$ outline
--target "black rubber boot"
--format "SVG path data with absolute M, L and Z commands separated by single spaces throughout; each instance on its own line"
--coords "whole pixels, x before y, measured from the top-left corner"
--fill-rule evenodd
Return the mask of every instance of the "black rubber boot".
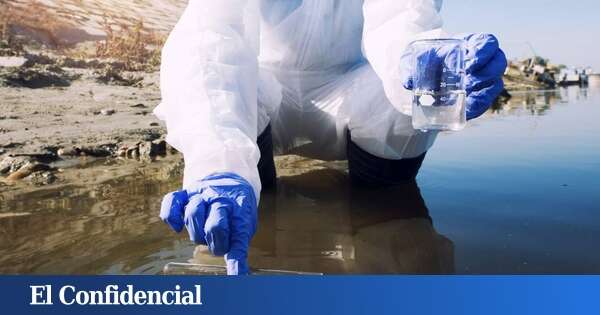
M 417 157 L 408 159 L 394 160 L 384 159 L 373 155 L 367 152 L 351 141 L 351 136 L 349 131 L 347 134 L 347 155 L 349 167 L 349 172 L 352 183 L 362 185 L 378 187 L 385 186 L 390 186 L 409 183 L 415 180 L 427 152 Z
M 273 146 L 271 130 L 271 126 L 269 124 L 266 129 L 260 135 L 257 140 L 257 144 L 259 148 L 261 155 L 258 165 L 258 169 L 262 187 L 263 189 L 267 189 L 272 188 L 276 186 L 276 170 L 273 155 Z

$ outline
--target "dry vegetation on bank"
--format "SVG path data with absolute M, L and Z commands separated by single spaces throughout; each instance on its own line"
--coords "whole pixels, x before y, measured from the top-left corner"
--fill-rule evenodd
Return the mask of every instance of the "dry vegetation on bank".
M 165 41 L 166 37 L 157 34 L 146 29 L 142 20 L 137 20 L 132 28 L 123 24 L 116 27 L 111 26 L 106 19 L 104 23 L 104 28 L 107 35 L 106 39 L 96 43 L 95 58 L 110 58 L 118 60 L 124 63 L 127 70 L 142 70 L 155 69 L 160 66 L 160 61 L 161 49 Z
M 70 22 L 58 17 L 45 5 L 35 0 L 30 0 L 25 3 L 17 5 L 4 1 L 0 3 L 0 56 L 15 56 L 34 51 L 77 59 L 98 59 L 109 60 L 123 64 L 120 70 L 137 71 L 152 71 L 157 69 L 160 64 L 160 50 L 167 36 L 155 32 L 146 27 L 142 19 L 133 20 L 130 25 L 120 22 L 113 22 L 118 20 L 105 15 L 101 24 L 105 36 L 89 45 L 91 43 L 72 43 L 65 39 L 65 35 L 76 26 Z

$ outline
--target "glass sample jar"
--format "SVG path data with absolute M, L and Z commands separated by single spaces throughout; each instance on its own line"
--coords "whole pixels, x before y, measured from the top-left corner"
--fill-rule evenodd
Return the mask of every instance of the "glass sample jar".
M 411 44 L 412 54 L 412 85 L 413 89 L 412 118 L 413 127 L 420 130 L 457 131 L 463 129 L 466 124 L 466 111 L 465 107 L 466 93 L 464 85 L 465 67 L 465 44 L 463 40 L 457 39 L 428 39 L 415 41 Z

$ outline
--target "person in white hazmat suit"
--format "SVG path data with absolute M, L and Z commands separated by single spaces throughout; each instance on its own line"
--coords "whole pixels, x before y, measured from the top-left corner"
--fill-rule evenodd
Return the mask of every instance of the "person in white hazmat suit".
M 325 160 L 348 159 L 350 177 L 358 182 L 374 185 L 391 185 L 415 179 L 427 150 L 434 144 L 436 133 L 413 130 L 410 117 L 400 110 L 412 102 L 412 93 L 407 89 L 404 57 L 411 41 L 422 38 L 442 37 L 441 0 L 191 0 L 165 44 L 161 69 L 162 102 L 153 112 L 168 125 L 167 141 L 183 154 L 185 162 L 183 189 L 166 195 L 162 203 L 160 217 L 177 232 L 187 229 L 192 241 L 207 245 L 213 255 L 224 255 L 228 274 L 248 274 L 247 255 L 249 243 L 257 228 L 257 209 L 261 187 L 272 185 L 276 179 L 272 153 L 293 153 Z M 503 89 L 501 76 L 506 66 L 506 59 L 493 34 L 471 34 L 463 36 L 467 44 L 467 116 L 469 120 L 482 114 Z

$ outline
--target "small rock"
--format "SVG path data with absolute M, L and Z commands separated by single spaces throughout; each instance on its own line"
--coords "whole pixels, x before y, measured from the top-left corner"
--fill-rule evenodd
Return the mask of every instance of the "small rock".
M 45 171 L 43 172 L 35 172 L 28 176 L 27 177 L 26 179 L 29 180 L 35 185 L 41 186 L 51 184 L 56 181 L 57 178 L 53 173 Z
M 153 152 L 153 148 L 151 142 L 144 142 L 140 144 L 139 149 L 139 154 L 143 157 L 151 157 L 155 155 L 155 152 Z
M 116 111 L 113 109 L 102 109 L 100 112 L 100 114 L 107 116 L 113 115 Z
M 115 155 L 118 157 L 126 157 L 127 153 L 127 148 L 124 148 L 122 147 L 117 150 Z
M 17 171 L 19 169 L 23 166 L 31 161 L 31 158 L 26 156 L 22 156 L 16 157 L 9 156 L 5 158 L 0 162 L 0 174 L 4 174 L 6 173 L 10 174 Z
M 140 104 L 132 105 L 129 107 L 136 108 L 144 108 L 148 107 L 143 104 L 139 103 Z
M 140 156 L 146 158 L 150 158 L 154 157 L 158 155 L 162 155 L 165 153 L 166 147 L 166 142 L 163 140 L 159 141 L 155 140 L 156 141 L 150 141 L 144 142 L 140 144 L 139 149 Z
M 115 155 L 121 157 L 130 157 L 133 155 L 133 151 L 138 149 L 139 142 L 134 142 L 136 143 L 125 143 L 120 146 L 116 151 Z
M 72 147 L 62 148 L 57 151 L 58 156 L 79 156 L 81 153 L 81 149 L 77 147 L 73 146 Z
M 126 157 L 132 158 L 136 158 L 139 157 L 139 149 L 138 147 L 135 147 L 127 149 L 126 153 Z
M 45 164 L 33 162 L 28 162 L 28 163 L 19 168 L 18 170 L 10 174 L 6 179 L 10 181 L 14 181 L 22 179 L 30 175 L 35 172 L 43 171 L 47 171 L 51 169 L 50 168 L 49 166 Z
M 27 61 L 28 60 L 24 57 L 14 56 L 11 56 L 7 57 L 0 57 L 0 67 L 20 67 L 24 65 Z
M 160 126 L 160 124 L 156 122 L 152 122 L 148 125 L 152 127 Z
M 110 143 L 106 144 L 102 144 L 90 146 L 81 147 L 81 153 L 82 153 L 87 156 L 100 157 L 104 157 L 111 156 L 114 151 L 115 153 L 117 148 L 116 144 Z

